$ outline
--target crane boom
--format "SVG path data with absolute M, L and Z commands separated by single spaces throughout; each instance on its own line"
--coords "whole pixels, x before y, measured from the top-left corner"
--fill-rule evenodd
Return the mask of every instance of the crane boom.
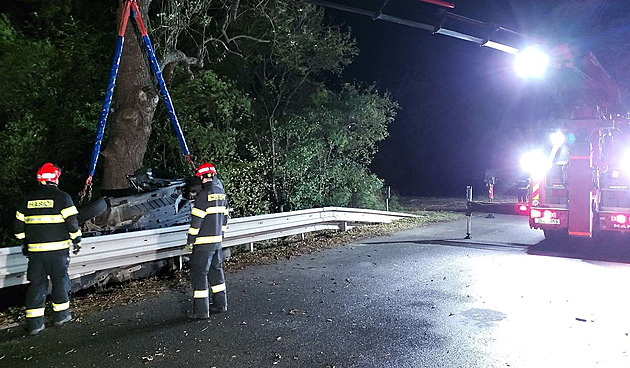
M 495 24 L 477 20 L 447 11 L 441 7 L 433 14 L 425 13 L 426 15 L 433 16 L 437 20 L 436 24 L 408 19 L 383 13 L 385 5 L 389 3 L 385 1 L 379 10 L 370 10 L 346 5 L 326 0 L 304 0 L 305 2 L 324 7 L 352 13 L 367 16 L 375 20 L 381 20 L 425 30 L 434 34 L 438 34 L 463 40 L 494 49 L 512 54 L 519 52 L 517 47 L 505 44 L 496 40 L 502 36 L 522 38 L 523 40 L 532 39 L 531 37 Z M 470 32 L 458 30 L 452 27 L 447 28 L 443 25 L 447 19 L 453 20 L 462 25 L 471 26 L 475 32 Z M 447 3 L 442 1 L 426 0 L 419 0 L 419 1 L 451 8 L 455 7 L 451 3 Z
M 417 12 L 429 21 L 420 21 L 383 13 L 386 6 L 392 3 L 388 0 L 383 1 L 377 11 L 348 5 L 348 1 L 316 0 L 304 0 L 305 2 L 324 7 L 366 16 L 376 20 L 381 20 L 425 30 L 434 34 L 438 34 L 474 43 L 481 46 L 516 55 L 528 45 L 547 45 L 546 41 L 488 22 L 481 21 L 447 11 L 445 8 L 454 8 L 454 4 L 441 0 L 418 0 L 418 1 L 439 6 L 439 8 L 429 11 L 420 8 Z M 621 106 L 621 94 L 617 83 L 612 79 L 592 52 L 568 44 L 561 44 L 550 47 L 551 64 L 557 68 L 570 70 L 581 79 L 581 86 L 570 86 L 574 89 L 571 94 L 575 104 L 596 106 L 595 110 L 600 110 L 604 113 L 609 113 L 612 107 Z M 448 27 L 444 26 L 447 20 L 453 24 Z

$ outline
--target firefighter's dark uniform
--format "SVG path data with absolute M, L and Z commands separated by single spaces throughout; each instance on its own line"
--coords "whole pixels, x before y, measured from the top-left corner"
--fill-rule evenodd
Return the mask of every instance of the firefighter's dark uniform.
M 52 296 L 53 322 L 57 324 L 70 318 L 69 298 L 70 284 L 68 273 L 69 257 L 69 249 L 72 243 L 77 244 L 81 241 L 81 231 L 78 224 L 77 216 L 78 212 L 70 196 L 59 189 L 55 184 L 39 184 L 39 188 L 34 192 L 27 195 L 25 201 L 17 208 L 15 223 L 15 236 L 19 239 L 23 239 L 27 248 L 29 260 L 27 271 L 27 278 L 30 282 L 26 297 L 26 318 L 28 331 L 35 331 L 43 328 L 44 320 L 45 301 L 48 289 L 48 275 L 52 283 Z
M 190 261 L 193 292 L 193 313 L 199 316 L 205 316 L 209 315 L 211 303 L 213 311 L 227 309 L 226 287 L 223 269 L 223 261 L 221 244 L 228 219 L 228 203 L 222 184 L 215 175 L 210 182 L 204 183 L 202 188 L 195 198 L 195 203 L 191 213 L 192 217 L 191 224 L 188 234 L 188 244 L 194 244 Z

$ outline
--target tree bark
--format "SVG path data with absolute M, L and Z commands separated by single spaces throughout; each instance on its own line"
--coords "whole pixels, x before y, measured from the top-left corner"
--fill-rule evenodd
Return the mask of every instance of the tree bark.
M 151 124 L 159 98 L 151 77 L 152 72 L 141 49 L 142 40 L 137 38 L 134 29 L 135 21 L 130 17 L 125 33 L 124 45 L 114 95 L 114 110 L 109 139 L 106 147 L 102 153 L 104 164 L 103 190 L 110 190 L 127 189 L 129 185 L 126 175 L 132 174 L 141 167 L 151 132 Z M 151 0 L 137 0 L 138 5 L 141 11 L 142 18 L 146 25 L 148 20 L 147 13 Z M 119 6 L 118 17 L 121 17 L 121 6 Z

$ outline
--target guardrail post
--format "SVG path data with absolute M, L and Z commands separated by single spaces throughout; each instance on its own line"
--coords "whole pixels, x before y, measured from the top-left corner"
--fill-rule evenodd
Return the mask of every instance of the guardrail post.
M 348 230 L 348 226 L 346 221 L 342 221 L 340 224 L 340 230 L 345 232 L 346 231 Z
M 391 186 L 387 186 L 380 189 L 383 195 L 385 202 L 386 211 L 389 211 L 389 201 L 391 197 Z
M 253 252 L 255 250 L 254 245 L 254 244 L 252 241 L 250 244 L 249 242 L 247 247 L 249 252 Z
M 300 240 L 303 241 L 304 241 L 306 237 L 305 238 L 305 233 L 301 233 L 300 236 Z
M 467 222 L 467 226 L 466 235 L 465 239 L 471 239 L 472 221 L 472 214 L 471 203 L 473 199 L 472 188 L 472 186 L 467 186 L 466 190 L 467 212 L 466 210 Z

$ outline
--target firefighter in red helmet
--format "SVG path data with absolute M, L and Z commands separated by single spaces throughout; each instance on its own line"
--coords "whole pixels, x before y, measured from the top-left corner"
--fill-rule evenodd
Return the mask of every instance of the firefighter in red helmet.
M 80 249 L 81 233 L 77 218 L 78 212 L 70 196 L 58 188 L 61 170 L 51 163 L 46 163 L 37 172 L 38 189 L 27 195 L 24 201 L 18 206 L 14 225 L 16 237 L 24 241 L 23 252 L 28 258 L 27 278 L 30 283 L 27 290 L 26 301 L 26 323 L 29 334 L 36 334 L 44 329 L 44 317 L 45 303 L 48 290 L 48 278 L 50 277 L 52 288 L 53 325 L 59 326 L 72 320 L 69 303 L 70 282 L 67 270 L 69 263 L 69 247 L 73 245 L 73 253 L 77 254 Z
M 220 313 L 227 310 L 226 286 L 223 269 L 222 242 L 228 218 L 228 201 L 222 184 L 217 176 L 217 172 L 214 166 L 208 163 L 204 163 L 197 168 L 196 175 L 202 180 L 202 188 L 195 197 L 194 205 L 191 214 L 191 225 L 188 232 L 187 247 L 193 249 L 190 259 L 191 277 L 193 292 L 193 310 L 188 312 L 188 317 L 192 319 L 208 319 L 211 313 Z

